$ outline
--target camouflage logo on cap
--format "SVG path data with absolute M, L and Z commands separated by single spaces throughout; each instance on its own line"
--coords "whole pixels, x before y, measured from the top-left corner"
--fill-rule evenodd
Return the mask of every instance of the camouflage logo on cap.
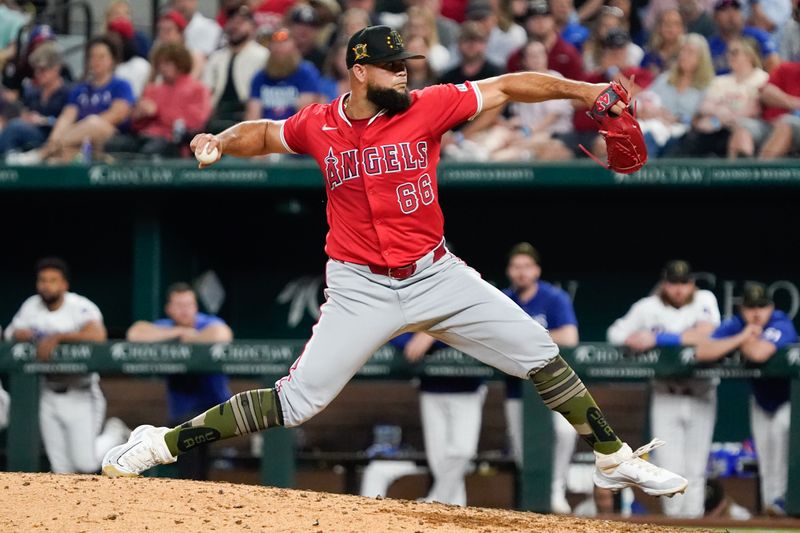
M 386 37 L 387 46 L 391 49 L 399 48 L 402 49 L 404 45 L 403 39 L 397 31 L 393 30 Z
M 354 61 L 360 60 L 358 59 L 368 58 L 369 56 L 367 52 L 367 46 L 366 42 L 361 44 L 358 44 L 353 47 L 353 51 L 355 55 Z

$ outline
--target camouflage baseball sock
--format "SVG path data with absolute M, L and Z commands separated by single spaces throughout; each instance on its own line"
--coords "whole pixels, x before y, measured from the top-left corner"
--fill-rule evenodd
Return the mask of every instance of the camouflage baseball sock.
M 258 389 L 243 392 L 235 395 L 225 402 L 218 405 L 167 432 L 164 437 L 171 454 L 176 456 L 202 444 L 241 435 L 257 432 L 275 426 L 283 425 L 283 417 L 279 399 L 274 389 Z
M 581 380 L 559 354 L 543 368 L 529 375 L 532 381 L 547 407 L 562 414 L 575 428 L 578 433 L 595 451 L 605 454 L 613 453 L 620 449 L 622 444 L 607 421 Z

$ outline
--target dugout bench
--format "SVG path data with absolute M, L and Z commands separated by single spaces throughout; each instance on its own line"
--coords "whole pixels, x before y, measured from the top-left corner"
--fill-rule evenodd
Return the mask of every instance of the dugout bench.
M 0 374 L 5 374 L 12 401 L 9 427 L 7 431 L 7 454 L 8 470 L 39 472 L 41 455 L 38 424 L 39 374 L 96 372 L 134 376 L 213 372 L 221 372 L 234 376 L 255 376 L 269 384 L 285 373 L 305 344 L 301 341 L 271 340 L 244 341 L 207 345 L 161 344 L 142 344 L 113 341 L 101 344 L 60 345 L 49 362 L 36 361 L 35 346 L 25 343 L 0 343 Z M 696 365 L 693 348 L 656 349 L 637 354 L 603 343 L 584 343 L 574 348 L 562 350 L 562 354 L 586 382 L 644 380 L 657 376 L 687 376 L 738 379 L 760 377 L 790 377 L 792 409 L 790 440 L 789 481 L 786 508 L 791 516 L 800 516 L 800 367 L 800 345 L 794 345 L 779 352 L 763 365 L 747 364 L 737 352 L 712 365 Z M 552 456 L 552 420 L 532 387 L 524 387 L 524 463 L 519 482 L 521 508 L 539 512 L 549 511 L 552 460 L 541 460 Z M 424 364 L 412 366 L 391 345 L 379 349 L 355 377 L 360 380 L 407 380 L 419 375 L 438 376 L 467 376 L 501 379 L 503 374 L 451 348 L 441 349 L 428 356 Z M 293 487 L 295 457 L 291 429 L 275 428 L 265 432 L 261 466 L 261 479 L 264 484 L 281 487 Z

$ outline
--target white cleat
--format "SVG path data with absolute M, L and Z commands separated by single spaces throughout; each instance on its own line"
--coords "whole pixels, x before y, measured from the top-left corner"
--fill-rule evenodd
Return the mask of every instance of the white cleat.
M 144 471 L 160 464 L 167 464 L 175 462 L 178 458 L 171 454 L 164 439 L 164 435 L 171 428 L 163 427 L 156 427 L 149 425 L 143 425 L 138 427 L 132 432 L 128 441 L 109 450 L 104 457 L 102 463 L 103 474 L 109 477 L 137 477 Z
M 689 482 L 683 477 L 642 459 L 642 455 L 666 443 L 658 439 L 653 439 L 650 443 L 641 447 L 634 451 L 626 444 L 619 450 L 612 454 L 601 454 L 595 451 L 596 465 L 593 477 L 594 482 L 598 487 L 615 491 L 628 487 L 638 487 L 647 494 L 653 496 L 673 496 L 678 493 L 684 493 Z

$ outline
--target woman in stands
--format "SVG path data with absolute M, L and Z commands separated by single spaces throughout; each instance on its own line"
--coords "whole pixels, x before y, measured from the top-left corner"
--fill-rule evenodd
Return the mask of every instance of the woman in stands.
M 39 153 L 41 158 L 59 162 L 72 161 L 88 143 L 96 154 L 112 136 L 121 130 L 127 128 L 135 99 L 129 83 L 114 76 L 114 72 L 119 56 L 119 52 L 114 43 L 106 37 L 98 37 L 91 40 L 87 47 L 87 73 L 85 81 L 76 85 L 70 93 L 67 104 L 61 112 L 45 145 Z

